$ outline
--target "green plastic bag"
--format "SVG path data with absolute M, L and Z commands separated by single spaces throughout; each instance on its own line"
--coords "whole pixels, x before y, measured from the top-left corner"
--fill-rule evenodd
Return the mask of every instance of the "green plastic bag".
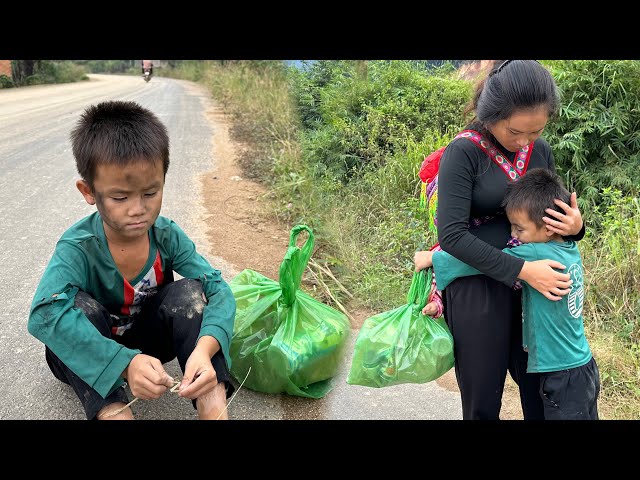
M 270 279 L 253 270 L 244 270 L 229 283 L 237 304 L 233 338 L 230 345 L 230 355 L 232 360 L 231 373 L 240 382 L 246 378 L 244 385 L 251 389 L 267 393 L 283 393 L 312 398 L 321 398 L 332 389 L 330 379 L 335 376 L 343 358 L 344 346 L 350 332 L 350 324 L 346 315 L 322 303 L 299 289 L 302 276 L 313 250 L 314 238 L 312 230 L 307 225 L 297 225 L 291 230 L 289 246 L 279 271 L 279 282 Z M 308 238 L 301 248 L 296 245 L 296 239 L 302 231 L 308 232 Z
M 405 383 L 425 383 L 436 379 L 445 373 L 454 365 L 453 338 L 446 324 L 442 318 L 435 319 L 420 313 L 427 301 L 431 284 L 431 268 L 414 273 L 408 297 L 408 303 L 398 308 L 367 318 L 363 324 L 356 340 L 350 371 L 346 383 L 371 387 L 385 387 Z

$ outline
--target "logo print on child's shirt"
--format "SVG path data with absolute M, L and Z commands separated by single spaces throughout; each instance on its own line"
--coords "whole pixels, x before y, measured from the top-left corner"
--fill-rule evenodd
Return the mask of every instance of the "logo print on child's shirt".
M 568 295 L 568 309 L 572 317 L 577 318 L 581 315 L 583 307 L 584 292 L 583 281 L 583 275 L 581 267 L 577 264 L 574 264 L 569 267 L 568 272 L 570 274 L 570 278 L 573 282 L 570 293 Z

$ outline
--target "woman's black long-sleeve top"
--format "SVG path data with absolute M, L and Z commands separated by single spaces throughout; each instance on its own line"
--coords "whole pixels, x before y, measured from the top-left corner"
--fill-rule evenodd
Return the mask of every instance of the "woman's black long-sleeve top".
M 501 205 L 509 179 L 503 170 L 497 165 L 475 144 L 467 138 L 459 138 L 453 140 L 447 147 L 440 161 L 438 181 L 438 198 L 437 217 L 438 239 L 442 249 L 459 259 L 508 286 L 512 286 L 523 266 L 524 260 L 506 254 L 500 250 L 506 247 L 510 236 L 510 224 Z M 549 144 L 542 138 L 538 138 L 534 143 L 527 170 L 535 168 L 545 168 L 555 172 L 555 163 Z M 493 136 L 486 136 L 513 165 L 516 152 L 510 152 L 497 142 Z M 470 219 L 493 215 L 493 218 L 477 226 L 469 225 Z M 584 225 L 580 233 L 570 238 L 578 240 L 584 236 Z

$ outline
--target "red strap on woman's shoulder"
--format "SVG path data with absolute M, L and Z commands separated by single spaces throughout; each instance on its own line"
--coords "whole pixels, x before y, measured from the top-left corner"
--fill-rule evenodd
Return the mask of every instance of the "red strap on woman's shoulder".
M 492 143 L 478 132 L 470 129 L 465 129 L 453 138 L 466 138 L 472 141 L 490 157 L 493 162 L 497 164 L 509 179 L 516 180 L 526 172 L 533 148 L 533 142 L 520 149 L 517 153 L 514 159 L 515 163 L 511 163 Z

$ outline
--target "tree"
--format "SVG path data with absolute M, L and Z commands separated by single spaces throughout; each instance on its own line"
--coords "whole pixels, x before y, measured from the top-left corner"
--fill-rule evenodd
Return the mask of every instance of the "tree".
M 40 60 L 12 60 L 12 79 L 16 85 L 23 85 L 27 78 L 35 73 L 39 64 Z

